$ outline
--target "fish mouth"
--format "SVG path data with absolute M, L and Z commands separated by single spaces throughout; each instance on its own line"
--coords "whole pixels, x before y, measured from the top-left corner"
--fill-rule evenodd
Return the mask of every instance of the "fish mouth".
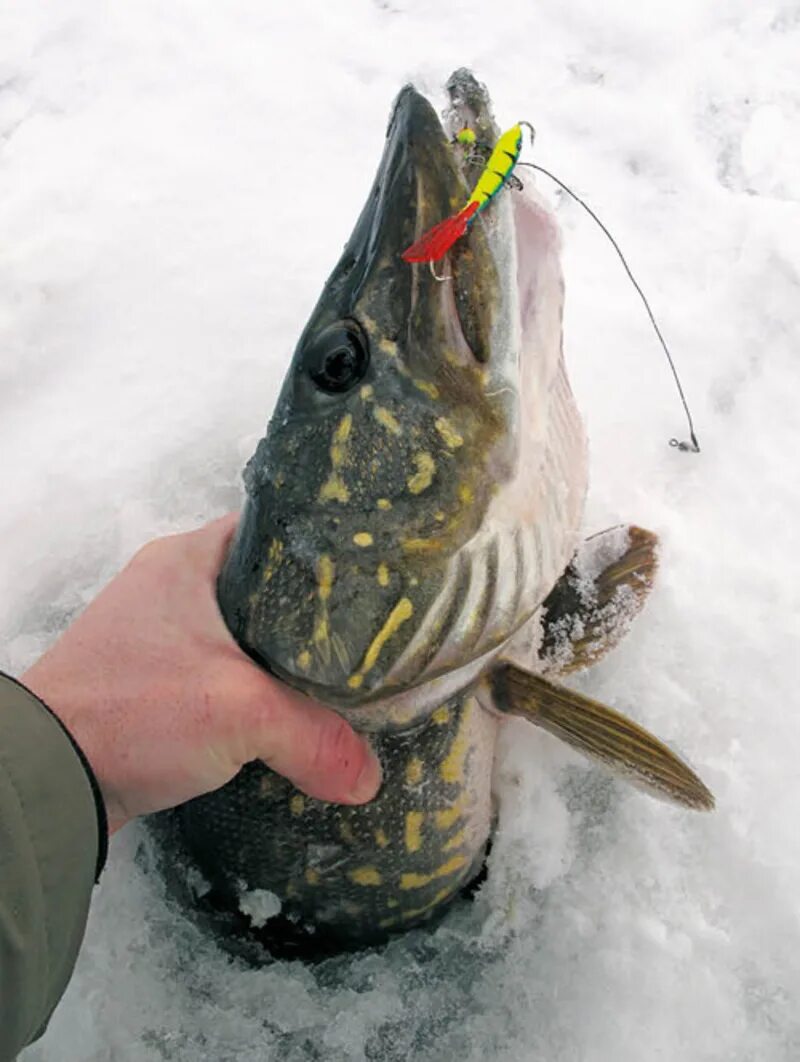
M 444 126 L 429 100 L 410 84 L 403 88 L 396 99 L 387 128 L 386 143 L 371 194 L 351 239 L 350 248 L 355 264 L 348 292 L 355 305 L 359 291 L 390 263 L 396 304 L 402 313 L 394 318 L 392 331 L 405 338 L 408 352 L 422 348 L 429 357 L 430 336 L 438 331 L 448 345 L 451 361 L 463 365 L 486 365 L 497 350 L 495 326 L 504 317 L 506 292 L 513 275 L 514 222 L 508 205 L 474 221 L 466 233 L 436 266 L 419 265 L 398 269 L 398 256 L 427 230 L 460 210 L 465 204 L 498 131 L 492 116 L 488 94 L 468 70 L 457 71 L 446 84 L 449 100 Z M 454 135 L 466 126 L 476 135 L 474 143 L 461 145 Z
M 457 71 L 446 84 L 449 100 L 444 126 L 429 100 L 410 83 L 397 95 L 388 123 L 384 149 L 369 196 L 342 255 L 304 332 L 308 336 L 334 321 L 357 319 L 364 312 L 379 322 L 384 339 L 402 344 L 410 362 L 408 368 L 424 371 L 431 356 L 431 336 L 439 336 L 454 365 L 486 365 L 498 351 L 496 324 L 504 319 L 506 295 L 513 277 L 514 224 L 509 204 L 499 202 L 473 222 L 436 268 L 447 280 L 438 284 L 425 265 L 410 265 L 401 261 L 401 254 L 427 230 L 464 207 L 498 131 L 491 114 L 488 93 L 469 71 Z M 475 144 L 461 145 L 453 135 L 467 125 L 475 134 Z

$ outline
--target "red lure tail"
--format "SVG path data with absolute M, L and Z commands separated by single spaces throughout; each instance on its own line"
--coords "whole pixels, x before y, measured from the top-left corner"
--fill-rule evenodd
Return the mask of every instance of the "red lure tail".
M 431 262 L 439 260 L 465 232 L 470 221 L 479 208 L 479 202 L 471 201 L 464 208 L 454 215 L 437 224 L 425 233 L 402 253 L 402 259 L 407 262 Z

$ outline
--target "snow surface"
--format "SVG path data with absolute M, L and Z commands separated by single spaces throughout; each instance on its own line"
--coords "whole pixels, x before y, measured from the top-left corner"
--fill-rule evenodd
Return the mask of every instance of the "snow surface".
M 75 978 L 44 1039 L 26 1054 L 26 1062 L 100 1062 L 104 1060 L 582 1060 L 788 1060 L 800 1057 L 800 909 L 799 498 L 800 294 L 800 7 L 796 1 L 504 0 L 291 2 L 30 0 L 0 6 L 0 446 L 4 501 L 0 513 L 0 666 L 19 673 L 141 543 L 156 534 L 191 527 L 238 504 L 241 467 L 264 426 L 298 333 L 357 216 L 378 160 L 391 100 L 408 78 L 435 94 L 453 68 L 469 64 L 490 87 L 501 124 L 526 117 L 538 127 L 537 158 L 590 200 L 623 245 L 675 350 L 697 422 L 703 455 L 678 454 L 665 440 L 684 431 L 670 378 L 637 299 L 604 237 L 573 204 L 553 195 L 565 233 L 567 360 L 593 445 L 586 532 L 631 519 L 659 532 L 663 543 L 662 572 L 651 602 L 620 650 L 584 678 L 583 688 L 635 716 L 686 753 L 718 795 L 718 812 L 704 817 L 670 809 L 616 783 L 523 722 L 508 725 L 496 776 L 502 812 L 488 881 L 475 903 L 458 908 L 435 933 L 412 933 L 380 953 L 333 961 L 315 969 L 292 963 L 255 971 L 234 965 L 166 902 L 137 825 L 115 839 Z

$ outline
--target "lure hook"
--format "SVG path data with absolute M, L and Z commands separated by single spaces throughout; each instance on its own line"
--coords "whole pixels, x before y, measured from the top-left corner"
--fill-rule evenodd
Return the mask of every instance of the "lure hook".
M 441 283 L 450 281 L 454 278 L 450 275 L 439 276 L 435 270 L 435 265 L 432 259 L 429 263 L 429 268 L 431 275 L 436 281 Z
M 519 120 L 517 123 L 518 126 L 527 128 L 529 131 L 531 148 L 533 146 L 535 139 L 536 135 L 536 131 L 534 126 L 530 122 L 523 120 Z

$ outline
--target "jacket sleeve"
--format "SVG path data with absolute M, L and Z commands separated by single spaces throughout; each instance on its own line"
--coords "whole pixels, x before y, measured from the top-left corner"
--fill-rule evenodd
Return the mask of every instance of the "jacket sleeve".
M 92 886 L 104 862 L 107 843 L 105 808 L 95 780 L 82 753 L 59 720 L 33 694 L 12 679 L 0 674 L 0 1062 L 7 1062 L 42 1033 L 71 976 L 85 928 Z

